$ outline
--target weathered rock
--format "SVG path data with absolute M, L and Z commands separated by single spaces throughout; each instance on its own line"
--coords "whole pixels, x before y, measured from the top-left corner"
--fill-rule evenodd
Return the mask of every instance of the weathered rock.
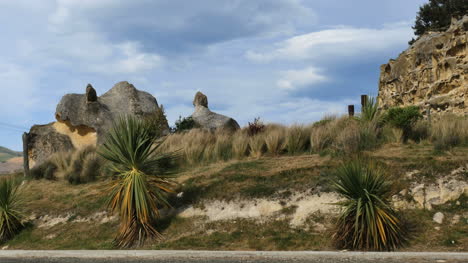
M 210 111 L 208 107 L 208 101 L 207 96 L 200 92 L 197 92 L 194 99 L 193 104 L 195 106 L 195 110 L 192 116 L 193 119 L 197 125 L 203 128 L 212 130 L 221 129 L 233 131 L 240 128 L 239 124 L 233 119 L 229 117 Z
M 97 100 L 97 94 L 94 88 L 93 88 L 91 84 L 88 84 L 86 90 L 86 98 L 88 103 L 92 102 L 96 102 Z
M 433 217 L 433 221 L 439 224 L 442 224 L 444 219 L 444 214 L 442 212 L 438 212 L 436 213 L 435 213 Z
M 383 108 L 388 108 L 396 106 L 404 106 L 415 105 L 420 107 L 423 112 L 430 107 L 432 113 L 448 112 L 460 115 L 468 115 L 468 51 L 467 44 L 468 16 L 464 16 L 461 20 L 453 20 L 451 27 L 445 32 L 431 32 L 422 36 L 408 49 L 399 55 L 396 60 L 390 60 L 388 64 L 381 65 L 378 99 L 379 105 Z
M 65 135 L 59 133 L 54 129 L 53 124 L 55 123 L 50 123 L 46 125 L 34 125 L 29 132 L 28 147 L 30 162 L 30 167 L 34 167 L 36 163 L 39 164 L 46 160 L 52 153 L 61 152 L 65 152 L 73 149 L 72 143 L 69 137 Z
M 82 148 L 91 145 L 95 145 L 102 142 L 106 134 L 112 126 L 113 121 L 122 116 L 129 115 L 139 116 L 143 117 L 156 112 L 159 108 L 157 101 L 152 95 L 146 92 L 138 90 L 130 83 L 124 81 L 118 83 L 106 93 L 99 97 L 93 87 L 88 83 L 85 94 L 68 94 L 64 95 L 56 108 L 55 115 L 57 122 L 46 125 L 41 125 L 33 126 L 29 134 L 31 138 L 28 144 L 28 148 L 31 153 L 29 156 L 31 163 L 31 167 L 45 160 L 46 157 L 56 152 Z
M 195 107 L 198 106 L 202 106 L 208 108 L 208 100 L 207 96 L 200 92 L 197 92 L 194 99 L 193 104 Z
M 407 194 L 411 195 L 413 201 L 408 203 L 408 199 L 402 194 L 394 195 L 392 198 L 393 205 L 397 208 L 407 209 L 410 208 L 424 208 L 430 210 L 432 210 L 434 206 L 446 204 L 448 202 L 457 200 L 464 194 L 468 193 L 468 183 L 464 178 L 464 174 L 468 171 L 468 167 L 460 167 L 460 168 L 453 170 L 449 175 L 439 178 L 433 183 L 429 183 L 429 184 L 413 182 L 408 190 Z

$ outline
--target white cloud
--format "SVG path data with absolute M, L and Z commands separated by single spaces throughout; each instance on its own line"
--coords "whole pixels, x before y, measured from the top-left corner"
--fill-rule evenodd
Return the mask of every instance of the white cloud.
M 327 81 L 326 77 L 320 73 L 320 70 L 314 67 L 309 67 L 299 70 L 289 70 L 281 72 L 282 78 L 277 81 L 277 85 L 280 89 L 287 90 L 293 90 L 301 88 L 307 86 L 322 82 Z
M 274 44 L 271 49 L 265 52 L 250 50 L 246 52 L 246 57 L 252 61 L 261 62 L 268 62 L 274 60 L 302 60 L 325 59 L 332 57 L 336 58 L 343 57 L 356 56 L 368 53 L 382 51 L 406 43 L 413 35 L 411 27 L 406 23 L 396 23 L 398 24 L 385 25 L 382 29 L 360 28 L 342 26 L 330 29 L 299 35 Z

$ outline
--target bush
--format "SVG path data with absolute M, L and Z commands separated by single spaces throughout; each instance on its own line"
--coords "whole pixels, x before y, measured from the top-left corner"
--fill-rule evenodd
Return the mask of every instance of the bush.
M 389 109 L 385 114 L 383 118 L 384 123 L 400 129 L 403 131 L 403 139 L 405 143 L 410 136 L 413 127 L 418 120 L 422 118 L 422 114 L 420 112 L 418 107 L 414 106 L 410 106 L 406 107 L 397 107 Z
M 259 117 L 257 118 L 255 118 L 253 122 L 248 122 L 247 133 L 250 136 L 254 136 L 265 131 L 265 125 L 261 121 Z
M 145 117 L 145 121 L 149 127 L 152 136 L 159 138 L 165 135 L 170 131 L 166 115 L 164 110 L 164 106 L 162 104 L 155 112 Z
M 352 161 L 342 165 L 337 171 L 337 175 L 333 187 L 345 200 L 337 204 L 343 208 L 341 214 L 338 219 L 334 236 L 335 243 L 339 249 L 368 250 L 390 251 L 402 246 L 406 240 L 406 232 L 396 212 L 392 209 L 390 200 L 393 193 L 392 189 L 392 185 L 379 169 L 371 165 L 365 164 L 361 161 Z
M 6 242 L 8 240 L 14 237 L 24 226 L 22 222 L 24 217 L 21 211 L 21 207 L 19 191 L 19 186 L 20 182 L 13 178 L 8 177 L 0 179 L 0 243 Z
M 190 130 L 198 127 L 192 117 L 186 117 L 182 118 L 180 115 L 179 118 L 175 123 L 175 128 L 172 129 L 173 132 L 176 133 Z

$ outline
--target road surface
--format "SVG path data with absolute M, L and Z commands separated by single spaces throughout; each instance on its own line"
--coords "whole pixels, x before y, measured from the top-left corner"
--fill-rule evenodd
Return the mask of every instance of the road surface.
M 293 252 L 214 251 L 170 251 L 154 250 L 150 251 L 144 250 L 82 250 L 44 251 L 22 250 L 5 250 L 0 252 L 0 263 L 47 263 L 51 262 L 56 263 L 81 263 L 88 262 L 105 263 L 116 262 L 140 263 L 155 262 L 180 263 L 192 262 L 217 263 L 257 262 L 264 263 L 286 262 L 303 263 L 308 262 L 315 263 L 338 263 L 342 262 L 351 263 L 366 263 L 370 262 L 381 263 L 394 263 L 398 262 L 413 263 L 468 263 L 468 253 L 449 253 L 427 252 L 313 252 L 309 251 Z

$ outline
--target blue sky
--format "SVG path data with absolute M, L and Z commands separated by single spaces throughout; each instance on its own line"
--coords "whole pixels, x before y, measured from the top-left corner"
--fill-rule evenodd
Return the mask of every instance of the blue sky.
M 0 44 L 0 96 L 0 145 L 17 150 L 21 149 L 21 133 L 34 124 L 43 124 L 54 121 L 55 106 L 65 93 L 83 93 L 87 83 L 91 83 L 101 95 L 119 81 L 126 80 L 134 84 L 137 88 L 151 93 L 164 105 L 171 125 L 180 115 L 187 116 L 193 112 L 192 99 L 197 90 L 208 95 L 211 110 L 236 118 L 242 126 L 259 115 L 266 122 L 293 123 L 308 123 L 319 119 L 324 115 L 345 113 L 347 104 L 359 104 L 359 94 L 377 94 L 379 67 L 407 48 L 407 42 L 413 35 L 411 27 L 418 9 L 425 1 L 417 0 L 232 0 L 58 0 L 54 1 L 0 0 L 0 33 L 2 37 Z

